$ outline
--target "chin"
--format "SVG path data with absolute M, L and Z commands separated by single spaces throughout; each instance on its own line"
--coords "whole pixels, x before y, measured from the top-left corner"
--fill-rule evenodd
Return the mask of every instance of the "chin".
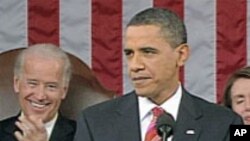
M 143 97 L 148 97 L 148 93 L 144 92 L 146 91 L 136 89 L 136 91 L 135 89 L 136 95 Z
M 248 121 L 244 121 L 244 125 L 250 125 L 250 122 Z

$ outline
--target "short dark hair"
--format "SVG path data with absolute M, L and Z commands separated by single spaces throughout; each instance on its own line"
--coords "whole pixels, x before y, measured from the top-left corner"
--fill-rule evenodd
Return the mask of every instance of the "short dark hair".
M 127 25 L 127 29 L 130 26 L 150 25 L 155 25 L 160 27 L 163 35 L 164 35 L 166 39 L 170 44 L 173 48 L 174 48 L 180 45 L 180 44 L 187 43 L 187 34 L 185 25 L 183 21 L 173 12 L 167 9 L 157 8 L 148 8 L 138 13 L 133 17 L 132 18 Z

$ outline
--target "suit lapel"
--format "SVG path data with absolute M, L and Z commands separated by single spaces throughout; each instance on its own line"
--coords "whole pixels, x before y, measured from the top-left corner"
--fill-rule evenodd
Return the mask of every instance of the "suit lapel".
M 201 132 L 201 128 L 199 123 L 198 120 L 202 117 L 202 113 L 198 106 L 193 102 L 193 98 L 183 89 L 183 92 L 179 110 L 177 119 L 176 130 L 178 132 L 174 132 L 174 141 L 184 141 L 182 140 L 189 141 L 197 141 Z
M 4 122 L 2 126 L 2 128 L 1 126 L 3 132 L 1 133 L 0 134 L 1 135 L 0 140 L 3 139 L 1 140 L 16 141 L 14 134 L 15 131 L 20 131 L 15 124 L 15 123 L 17 120 L 19 115 L 18 115 L 14 117 L 12 117 L 10 118 L 5 121 L 2 122 Z
M 61 115 L 60 113 L 56 122 L 50 138 L 49 140 L 52 141 L 63 141 L 68 140 L 66 139 L 70 137 L 68 136 L 73 136 L 73 135 L 75 131 L 74 127 L 69 123 L 68 122 L 70 121 L 68 121 L 61 116 Z
M 137 141 L 141 140 L 140 133 L 140 124 L 139 119 L 138 104 L 137 97 L 135 93 L 130 94 L 126 95 L 125 96 L 125 97 L 116 102 L 117 108 L 115 116 L 115 120 L 113 120 L 113 125 L 115 133 L 116 132 L 117 138 L 119 141 Z

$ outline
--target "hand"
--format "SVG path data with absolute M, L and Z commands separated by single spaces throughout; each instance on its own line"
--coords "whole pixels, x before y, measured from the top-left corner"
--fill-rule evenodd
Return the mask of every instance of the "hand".
M 32 116 L 28 117 L 24 116 L 20 116 L 18 119 L 20 120 L 15 123 L 17 127 L 22 131 L 16 131 L 14 134 L 18 141 L 48 141 L 48 135 L 44 124 L 42 120 L 43 119 L 36 119 L 33 117 Z

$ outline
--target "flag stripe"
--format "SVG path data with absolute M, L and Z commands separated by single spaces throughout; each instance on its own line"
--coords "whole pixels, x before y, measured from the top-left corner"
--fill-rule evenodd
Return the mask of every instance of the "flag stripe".
M 216 72 L 215 63 L 215 52 L 216 48 L 215 43 L 215 32 L 216 28 L 215 21 L 215 1 L 207 0 L 197 0 L 193 1 L 187 0 L 185 2 L 185 15 L 184 17 L 187 28 L 188 38 L 188 43 L 190 47 L 190 56 L 188 60 L 185 65 L 185 86 L 191 93 L 195 95 L 206 99 L 212 102 L 216 102 L 215 91 L 216 93 L 215 82 Z
M 246 36 L 247 40 L 247 65 L 250 65 L 250 0 L 247 0 L 247 38 Z
M 63 49 L 68 52 L 76 56 L 85 62 L 85 63 L 91 67 L 92 58 L 91 53 L 92 53 L 91 44 L 91 1 L 87 0 L 60 0 L 60 44 Z
M 231 0 L 217 0 L 217 63 L 216 61 L 217 67 L 217 101 L 220 103 L 222 99 L 224 86 L 227 80 L 229 75 L 238 68 L 246 65 L 246 28 L 246 0 L 233 1 Z
M 122 0 L 109 0 L 109 2 L 105 1 L 96 0 L 92 0 L 92 68 L 95 73 L 100 81 L 109 89 L 114 90 L 117 94 L 121 95 L 123 91 L 122 88 L 123 87 L 122 82 Z
M 190 57 L 185 65 L 183 78 L 185 87 L 192 93 L 213 102 L 221 101 L 224 84 L 229 74 L 236 69 L 246 64 L 250 65 L 250 0 L 240 0 L 236 1 L 228 0 L 219 0 L 215 1 L 207 0 L 180 0 L 172 1 L 168 0 L 164 1 L 156 0 L 117 0 L 109 0 L 104 2 L 100 0 L 54 0 L 50 1 L 12 0 L 2 0 L 0 3 L 0 40 L 1 44 L 0 49 L 0 53 L 25 46 L 32 43 L 41 42 L 50 42 L 58 44 L 66 51 L 76 56 L 89 65 L 95 71 L 96 75 L 103 85 L 119 93 L 126 93 L 134 89 L 130 81 L 128 75 L 126 59 L 122 52 L 122 32 L 125 26 L 131 17 L 138 12 L 146 8 L 158 5 L 166 5 L 170 8 L 181 10 L 182 16 L 187 26 L 188 38 L 188 44 L 190 45 L 191 53 Z M 183 4 L 180 9 L 179 3 Z
M 165 8 L 167 8 L 176 13 L 179 17 L 183 19 L 184 17 L 184 1 L 182 0 L 174 0 L 176 1 L 170 0 L 154 0 L 154 7 Z
M 18 48 L 27 46 L 27 29 L 26 20 L 27 15 L 26 11 L 27 5 L 26 1 L 14 0 L 1 0 L 0 3 L 0 26 L 1 24 L 0 31 L 0 44 L 1 42 L 0 53 L 1 53 L 5 51 Z
M 45 0 L 41 1 L 37 0 L 28 0 L 28 40 L 29 44 L 31 44 L 47 42 L 53 43 L 59 45 L 59 0 Z

